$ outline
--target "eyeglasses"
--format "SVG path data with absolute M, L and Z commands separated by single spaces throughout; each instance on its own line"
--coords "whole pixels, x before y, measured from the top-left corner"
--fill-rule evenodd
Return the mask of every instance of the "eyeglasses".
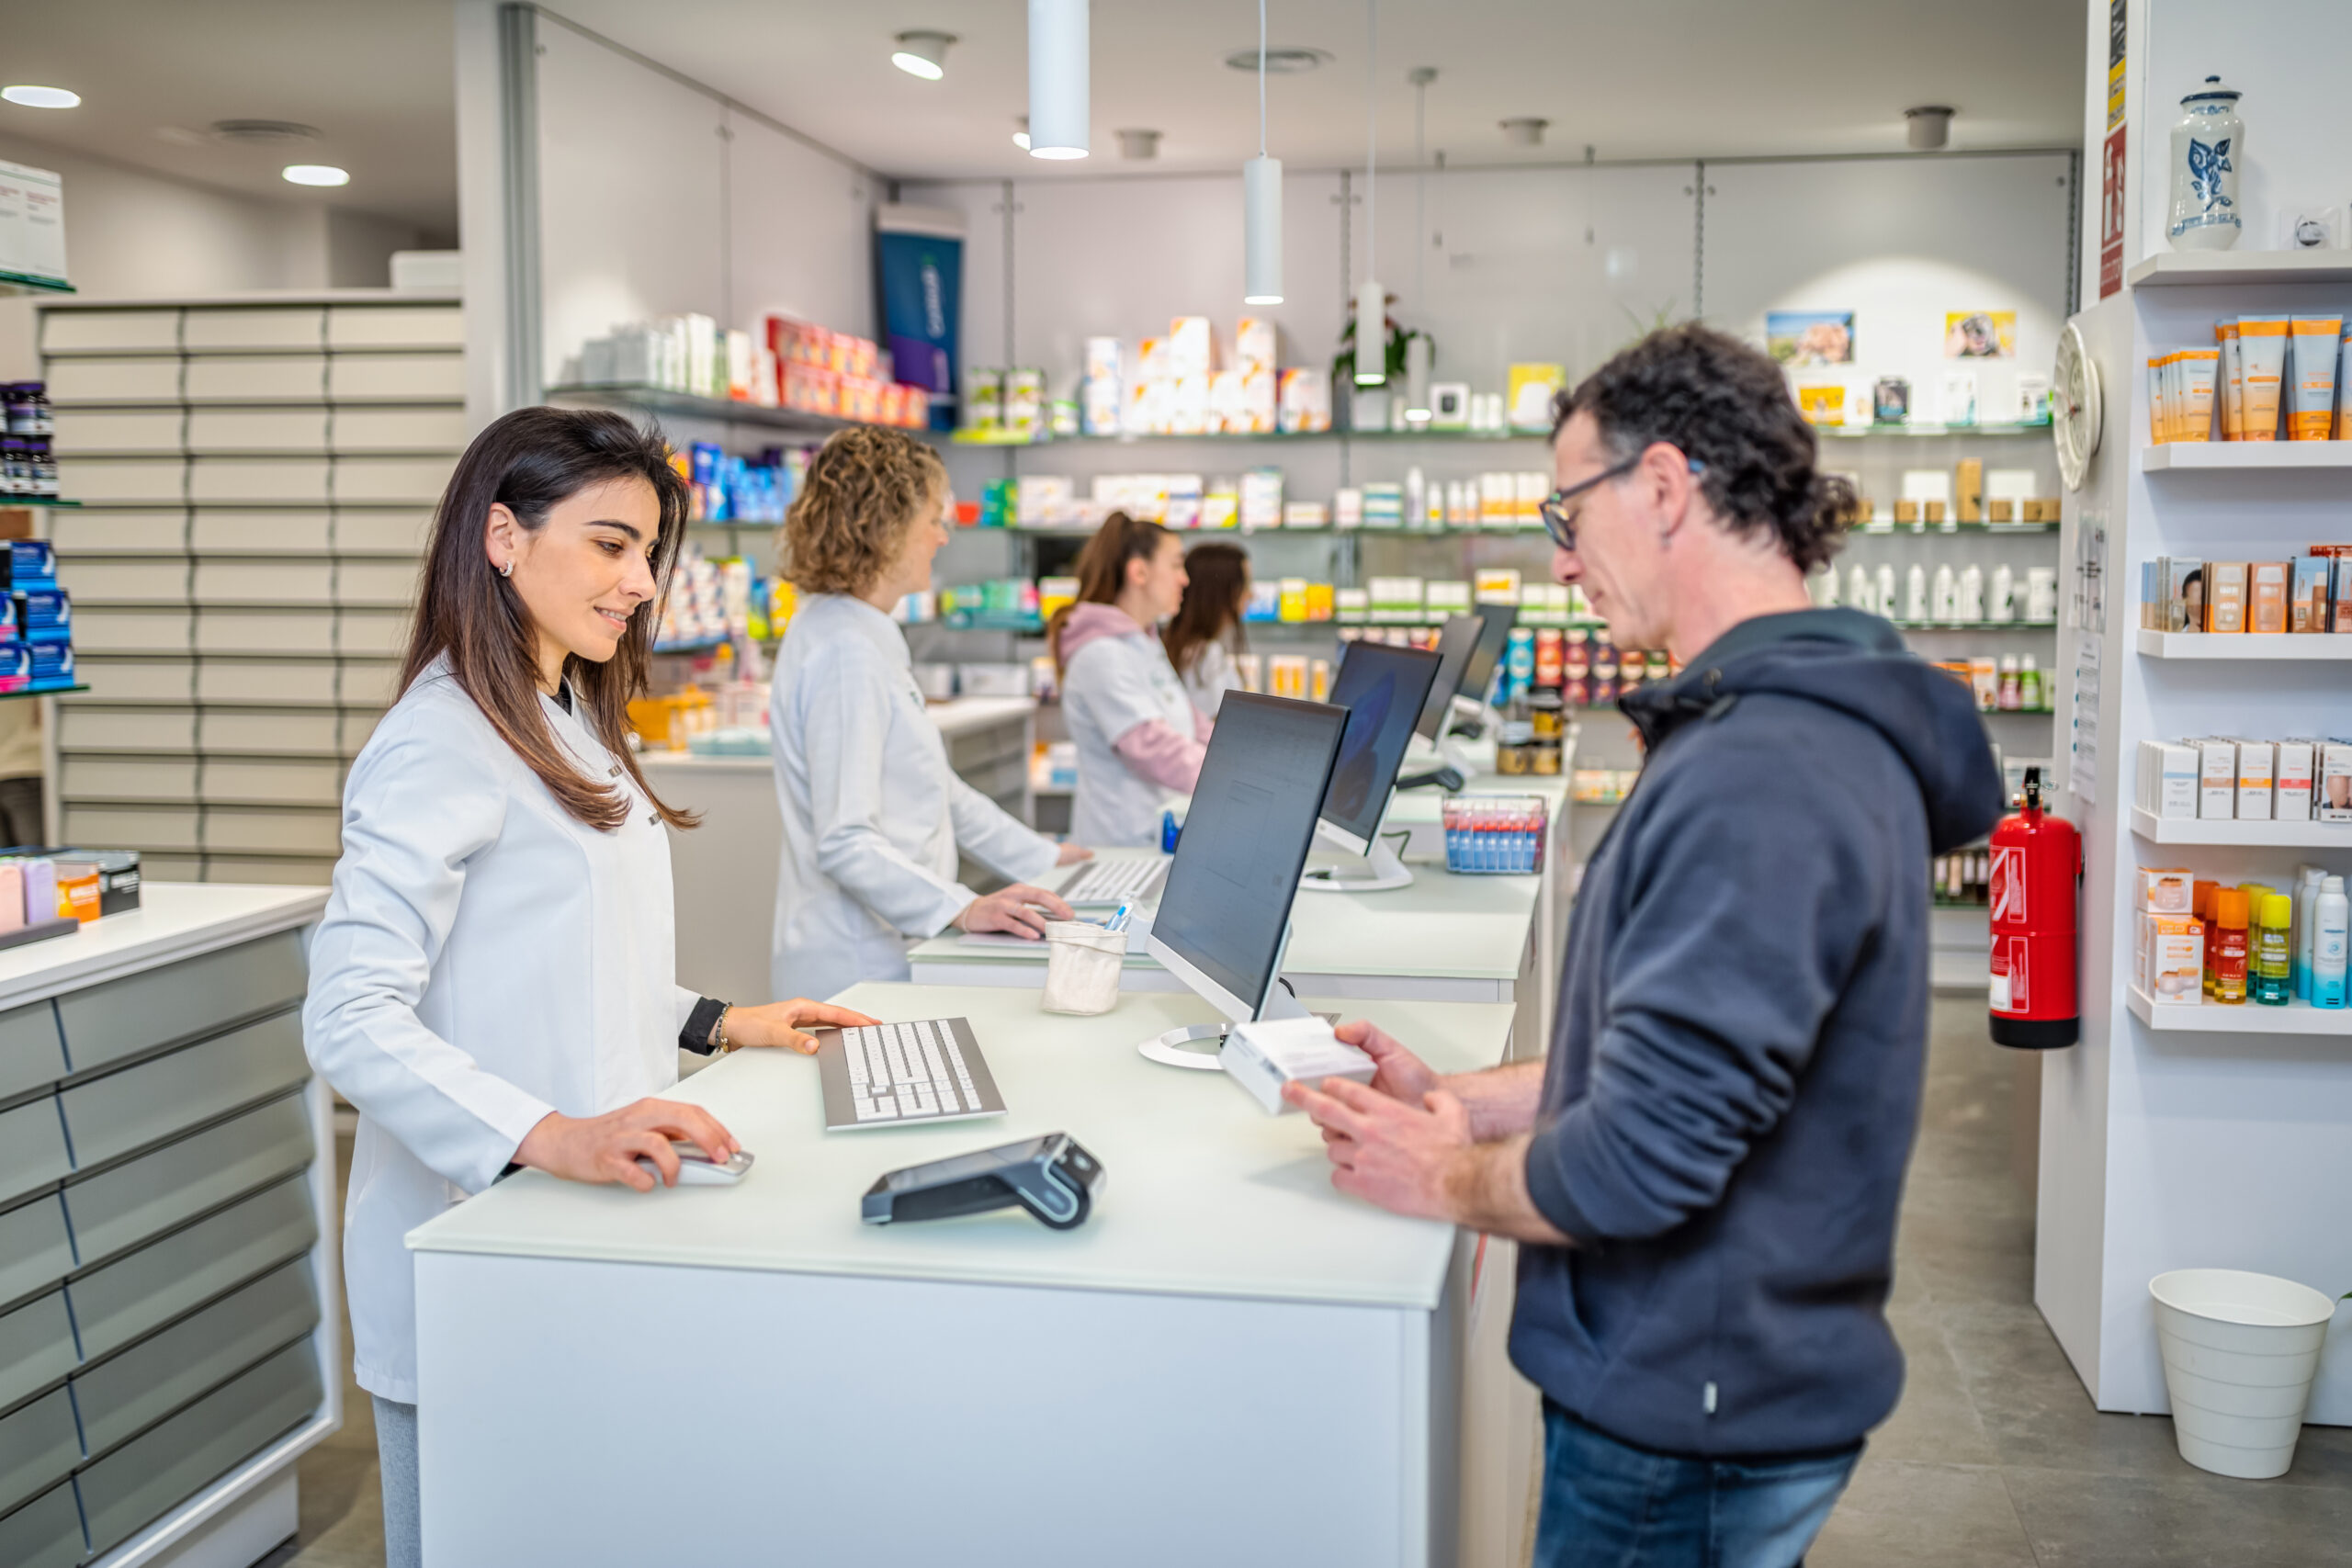
M 1639 465 L 1645 453 L 1639 454 L 1572 486 L 1556 489 L 1539 502 L 1538 513 L 1547 534 L 1558 547 L 1573 553 L 1577 547 L 1576 537 L 1577 519 L 1581 508 L 1570 511 L 1567 502 L 1605 481 L 1623 477 Z M 1700 459 L 1685 457 L 1690 471 L 1695 476 L 1706 472 L 1706 465 Z

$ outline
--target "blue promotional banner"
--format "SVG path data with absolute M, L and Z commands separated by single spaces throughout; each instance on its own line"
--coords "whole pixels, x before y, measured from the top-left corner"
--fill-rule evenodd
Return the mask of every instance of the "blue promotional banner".
M 938 430 L 953 429 L 956 422 L 957 333 L 959 329 L 962 237 L 949 228 L 961 228 L 958 215 L 914 209 L 885 207 L 877 216 L 876 259 L 884 341 L 891 355 L 896 380 L 931 391 L 931 426 Z

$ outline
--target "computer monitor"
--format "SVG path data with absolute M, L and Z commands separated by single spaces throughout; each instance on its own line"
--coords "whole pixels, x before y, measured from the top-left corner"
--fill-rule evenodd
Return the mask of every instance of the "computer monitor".
M 1329 694 L 1330 705 L 1347 709 L 1348 720 L 1317 824 L 1318 837 L 1371 861 L 1370 875 L 1343 878 L 1327 872 L 1310 873 L 1301 884 L 1304 889 L 1364 892 L 1409 886 L 1413 874 L 1378 836 L 1400 765 L 1442 663 L 1439 653 L 1361 640 L 1347 645 Z
M 1148 941 L 1148 952 L 1230 1021 L 1305 1015 L 1305 1010 L 1278 985 L 1294 899 L 1346 726 L 1347 713 L 1335 705 L 1228 691 L 1206 753 Z M 1178 1066 L 1214 1067 L 1216 1057 L 1186 1046 L 1224 1035 L 1222 1024 L 1170 1031 L 1140 1047 L 1147 1057 Z
M 1464 664 L 1453 697 L 1457 701 L 1482 707 L 1495 672 L 1500 663 L 1518 614 L 1513 604 L 1479 604 L 1475 611 L 1482 624 L 1473 651 Z
M 1434 743 L 1440 739 L 1453 696 L 1461 684 L 1463 673 L 1475 652 L 1485 624 L 1477 615 L 1465 615 L 1448 618 L 1442 627 L 1437 650 L 1442 663 L 1415 728 L 1420 738 Z

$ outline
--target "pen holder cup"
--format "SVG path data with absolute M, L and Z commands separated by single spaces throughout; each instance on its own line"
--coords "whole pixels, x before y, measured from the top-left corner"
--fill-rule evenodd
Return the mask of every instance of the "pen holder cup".
M 1118 1004 L 1121 966 L 1126 949 L 1127 933 L 1110 931 L 1090 921 L 1047 921 L 1048 957 L 1041 1006 L 1045 1011 L 1086 1016 L 1106 1013 Z

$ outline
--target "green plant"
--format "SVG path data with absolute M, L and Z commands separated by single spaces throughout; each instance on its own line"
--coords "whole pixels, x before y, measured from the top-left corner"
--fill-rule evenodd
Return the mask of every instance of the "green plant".
M 1396 297 L 1392 294 L 1385 297 L 1384 319 L 1387 338 L 1385 359 L 1385 374 L 1391 378 L 1402 378 L 1406 373 L 1408 341 L 1417 336 L 1429 341 L 1432 365 L 1435 359 L 1436 350 L 1433 337 L 1419 329 L 1408 330 L 1401 327 L 1393 317 L 1385 315 L 1385 306 L 1393 306 Z M 1332 375 L 1342 387 L 1352 384 L 1357 362 L 1356 322 L 1352 310 L 1348 315 L 1340 336 L 1340 349 L 1332 365 Z

